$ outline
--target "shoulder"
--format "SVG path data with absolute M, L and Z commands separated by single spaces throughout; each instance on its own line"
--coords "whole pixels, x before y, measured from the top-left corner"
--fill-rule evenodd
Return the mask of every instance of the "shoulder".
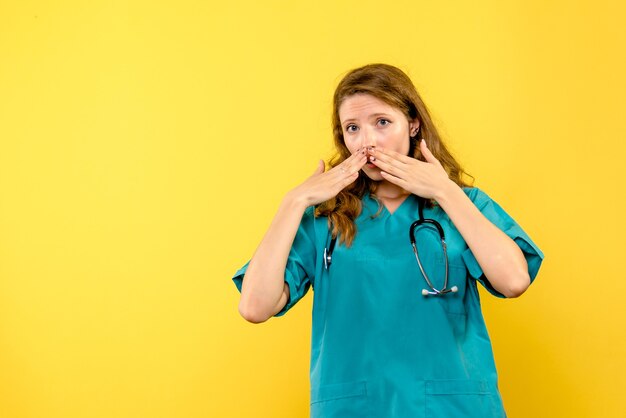
M 300 229 L 305 231 L 308 234 L 313 237 L 319 236 L 323 237 L 328 229 L 328 221 L 327 216 L 323 215 L 318 215 L 316 212 L 316 206 L 313 205 L 306 208 L 303 214 L 300 224 Z
M 488 207 L 495 205 L 498 203 L 492 199 L 485 191 L 477 187 L 463 187 L 463 190 L 467 196 L 481 212 Z
M 315 206 L 308 206 L 305 210 L 301 219 L 301 226 L 308 227 L 312 227 L 315 223 L 316 221 Z
M 305 209 L 304 213 L 303 218 L 313 218 L 315 215 L 315 206 L 309 206 Z
M 486 192 L 481 189 L 477 187 L 463 187 L 462 189 L 471 201 L 480 209 L 489 203 L 494 201 Z

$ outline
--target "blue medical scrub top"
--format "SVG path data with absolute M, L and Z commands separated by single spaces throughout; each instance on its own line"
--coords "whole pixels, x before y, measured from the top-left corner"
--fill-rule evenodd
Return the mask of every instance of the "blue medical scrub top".
M 422 296 L 422 290 L 428 287 L 420 271 L 409 240 L 409 228 L 418 217 L 418 196 L 410 195 L 392 215 L 384 206 L 378 217 L 371 217 L 379 211 L 379 204 L 367 193 L 362 199 L 363 209 L 356 221 L 357 233 L 351 248 L 346 248 L 337 241 L 329 270 L 323 267 L 323 251 L 330 241 L 326 217 L 314 217 L 314 206 L 306 208 L 287 260 L 285 279 L 290 289 L 290 300 L 276 316 L 282 316 L 306 294 L 310 287 L 314 289 L 310 369 L 310 410 L 312 418 L 331 418 L 506 417 L 498 387 L 496 369 L 490 340 L 481 311 L 477 282 L 481 283 L 492 295 L 503 298 L 489 283 L 477 261 L 453 223 L 440 207 L 424 208 L 424 217 L 437 220 L 444 228 L 449 258 L 449 287 L 458 286 L 458 292 L 437 296 Z M 544 255 L 517 223 L 493 200 L 479 188 L 462 188 L 482 214 L 517 243 L 526 257 L 531 282 L 535 279 Z M 431 227 L 420 227 L 416 233 L 419 254 L 426 273 L 437 288 L 442 288 L 445 265 L 439 234 Z M 239 292 L 248 262 L 232 278 Z

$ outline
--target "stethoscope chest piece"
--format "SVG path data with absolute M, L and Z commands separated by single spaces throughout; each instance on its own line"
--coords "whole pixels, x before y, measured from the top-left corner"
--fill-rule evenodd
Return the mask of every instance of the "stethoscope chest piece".
M 328 270 L 332 262 L 332 255 L 336 243 L 337 237 L 332 237 L 329 248 L 324 247 L 323 260 L 325 269 Z

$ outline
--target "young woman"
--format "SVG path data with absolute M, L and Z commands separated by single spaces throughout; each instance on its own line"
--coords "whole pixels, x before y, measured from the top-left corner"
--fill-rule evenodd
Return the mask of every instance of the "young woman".
M 519 297 L 536 277 L 544 255 L 521 228 L 488 194 L 463 182 L 463 170 L 444 145 L 426 107 L 409 78 L 398 68 L 381 63 L 357 68 L 346 75 L 335 90 L 333 110 L 333 132 L 337 153 L 326 172 L 323 160 L 314 174 L 285 196 L 274 219 L 251 260 L 232 277 L 241 295 L 239 311 L 246 320 L 257 323 L 285 313 L 314 287 L 310 383 L 311 417 L 360 417 L 505 417 L 489 335 L 481 311 L 477 281 L 496 297 Z

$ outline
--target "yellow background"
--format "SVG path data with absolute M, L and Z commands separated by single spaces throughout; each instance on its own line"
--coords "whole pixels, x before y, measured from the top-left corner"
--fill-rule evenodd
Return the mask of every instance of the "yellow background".
M 317 159 L 331 156 L 330 110 L 332 91 L 345 71 L 372 61 L 398 65 L 412 77 L 454 153 L 476 181 L 518 221 L 547 255 L 537 280 L 520 299 L 498 300 L 481 289 L 484 312 L 493 342 L 503 399 L 510 417 L 624 417 L 623 389 L 626 385 L 625 228 L 624 178 L 626 70 L 626 9 L 621 1 L 348 1 L 211 2 L 207 1 L 0 1 L 0 418 L 153 417 L 308 417 L 311 292 L 284 317 L 258 325 L 246 323 L 237 313 L 238 293 L 230 277 L 251 255 L 271 220 L 283 195 L 315 170 Z

